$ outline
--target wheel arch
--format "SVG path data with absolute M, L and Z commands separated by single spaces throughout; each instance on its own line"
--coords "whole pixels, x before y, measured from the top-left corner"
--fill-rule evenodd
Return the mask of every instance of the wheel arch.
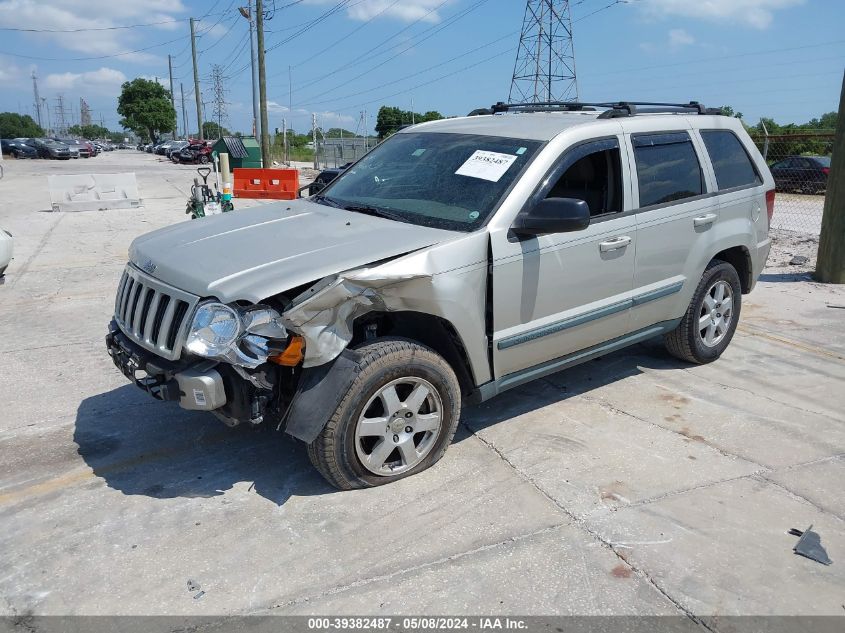
M 712 259 L 720 260 L 730 264 L 735 268 L 739 277 L 743 295 L 750 293 L 753 287 L 753 266 L 750 252 L 746 246 L 739 245 L 733 247 L 727 248 L 715 254 Z
M 454 325 L 444 318 L 426 313 L 411 311 L 394 311 L 390 312 L 370 312 L 356 319 L 353 324 L 353 337 L 349 347 L 353 347 L 373 337 L 397 336 L 410 339 L 429 347 L 442 356 L 456 374 L 463 396 L 467 396 L 475 390 L 476 386 L 466 346 Z

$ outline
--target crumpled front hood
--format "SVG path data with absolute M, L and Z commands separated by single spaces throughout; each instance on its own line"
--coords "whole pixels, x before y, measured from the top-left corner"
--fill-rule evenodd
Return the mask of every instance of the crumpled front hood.
M 451 231 L 418 226 L 329 207 L 303 200 L 270 204 L 180 223 L 151 232 L 136 239 L 130 247 L 130 261 L 161 281 L 201 297 L 213 296 L 224 302 L 239 300 L 258 302 L 268 297 L 339 272 L 429 246 L 462 235 Z

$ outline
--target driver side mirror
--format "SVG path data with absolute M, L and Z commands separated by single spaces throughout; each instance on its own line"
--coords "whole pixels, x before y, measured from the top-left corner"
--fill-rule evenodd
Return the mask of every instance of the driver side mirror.
M 571 198 L 546 198 L 533 207 L 520 213 L 515 220 L 512 229 L 515 234 L 527 236 L 536 236 L 548 234 L 578 231 L 587 228 L 590 223 L 590 212 L 589 205 L 583 200 Z

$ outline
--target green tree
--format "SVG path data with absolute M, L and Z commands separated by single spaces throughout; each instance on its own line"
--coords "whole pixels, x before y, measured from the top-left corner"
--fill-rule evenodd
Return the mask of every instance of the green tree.
M 329 128 L 324 134 L 326 138 L 352 138 L 358 136 L 353 132 L 345 129 L 339 128 Z
M 112 132 L 103 126 L 92 124 L 90 125 L 73 125 L 68 128 L 68 133 L 73 136 L 82 137 L 88 139 L 101 139 L 110 138 Z
M 436 111 L 429 111 L 425 113 L 418 113 L 402 110 L 396 107 L 388 106 L 382 106 L 379 110 L 375 129 L 380 139 L 383 139 L 397 131 L 400 127 L 414 123 L 419 123 L 443 119 L 443 115 Z
M 43 137 L 45 134 L 44 130 L 28 115 L 22 115 L 11 112 L 0 113 L 0 137 L 5 139 L 21 137 Z
M 723 115 L 740 119 L 744 118 L 742 112 L 736 112 L 730 105 L 725 105 L 720 108 L 723 114 Z
M 231 132 L 224 127 L 220 127 L 217 122 L 211 121 L 207 121 L 203 123 L 203 134 L 205 139 L 217 139 L 223 136 L 230 136 Z
M 170 93 L 162 86 L 156 82 L 141 78 L 137 78 L 129 82 L 125 82 L 122 86 L 121 93 L 119 97 L 117 111 L 123 117 L 120 121 L 120 125 L 131 130 L 140 137 L 155 142 L 161 133 L 175 131 L 176 113 L 170 101 Z

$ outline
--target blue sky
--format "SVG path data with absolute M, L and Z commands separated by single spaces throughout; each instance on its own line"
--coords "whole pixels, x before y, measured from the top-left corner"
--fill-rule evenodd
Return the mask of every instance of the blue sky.
M 845 61 L 845 1 L 834 0 L 572 0 L 572 13 L 578 80 L 581 100 L 701 101 L 711 106 L 730 104 L 751 124 L 764 115 L 782 123 L 801 122 L 837 108 Z M 280 127 L 283 116 L 300 132 L 310 127 L 311 111 L 323 127 L 343 126 L 355 130 L 362 110 L 368 109 L 370 130 L 381 104 L 459 115 L 507 98 L 525 6 L 520 0 L 264 0 L 273 14 L 266 24 L 268 95 L 271 127 Z M 0 0 L 0 77 L 0 110 L 33 113 L 32 70 L 38 74 L 41 97 L 47 97 L 53 117 L 57 94 L 63 95 L 71 117 L 78 117 L 79 97 L 85 97 L 96 119 L 117 130 L 116 98 L 122 81 L 140 76 L 167 81 L 167 54 L 173 55 L 177 101 L 180 83 L 184 84 L 190 127 L 196 129 L 187 17 L 198 17 L 200 77 L 209 120 L 212 111 L 211 66 L 221 64 L 227 77 L 228 128 L 249 131 L 252 117 L 247 22 L 235 9 L 247 0 L 146 0 L 142 2 L 111 0 Z M 289 107 L 289 65 L 292 78 L 292 111 Z M 32 32 L 19 29 L 47 29 L 61 32 Z M 123 29 L 113 27 L 138 24 L 152 25 Z

